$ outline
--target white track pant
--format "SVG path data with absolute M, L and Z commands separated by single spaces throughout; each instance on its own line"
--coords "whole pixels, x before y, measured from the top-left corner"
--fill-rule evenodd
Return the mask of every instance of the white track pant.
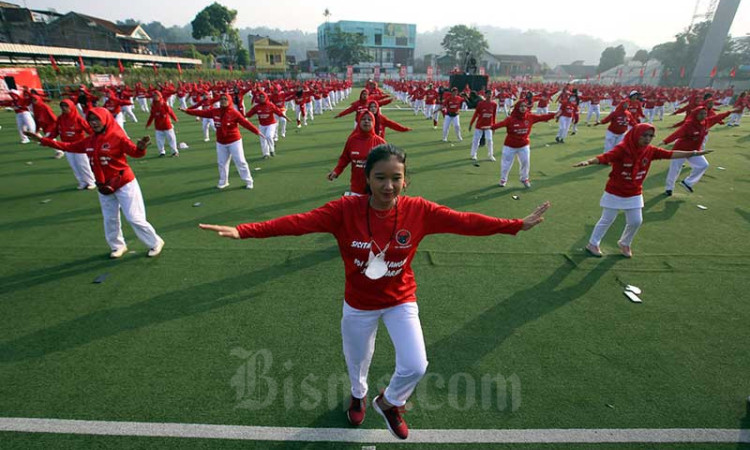
M 174 128 L 167 130 L 156 130 L 155 133 L 156 146 L 160 154 L 165 154 L 165 140 L 171 149 L 174 154 L 179 153 L 177 149 L 176 134 L 175 136 Z
M 730 113 L 728 124 L 731 125 L 739 125 L 742 115 L 742 113 L 732 113 L 731 115 Z
M 307 117 L 308 115 L 306 110 L 303 114 L 303 112 L 300 106 L 295 104 L 295 110 L 298 124 L 303 123 L 306 127 L 307 123 Z
M 280 133 L 282 138 L 285 137 L 286 133 L 287 120 L 282 116 L 276 116 L 275 114 L 276 121 L 277 119 L 278 125 L 276 129 L 275 128 L 274 140 L 278 140 L 279 135 Z
M 453 117 L 446 115 L 444 119 L 443 128 L 443 141 L 447 140 L 448 135 L 451 124 L 453 125 L 458 141 L 462 141 L 460 125 L 459 114 Z
M 710 165 L 707 160 L 703 155 L 686 158 L 671 159 L 666 181 L 666 190 L 673 190 L 683 166 L 686 161 L 691 167 L 691 171 L 688 177 L 684 180 L 686 184 L 692 187 L 699 181 Z
M 121 108 L 125 116 L 130 118 L 134 123 L 138 123 L 138 120 L 134 113 L 134 105 L 126 105 Z
M 493 134 L 492 130 L 488 129 L 484 130 L 480 129 L 475 129 L 472 141 L 471 152 L 471 156 L 472 158 L 476 157 L 479 145 L 482 135 L 484 135 L 485 139 L 485 143 L 487 147 L 488 151 L 488 159 L 494 156 L 493 138 Z
M 655 118 L 657 115 L 660 121 L 663 120 L 664 112 L 664 106 L 655 106 L 654 110 L 654 114 Z
M 549 107 L 547 106 L 545 107 L 537 107 L 536 114 L 540 114 L 539 115 L 543 114 L 547 114 L 549 111 Z
M 621 237 L 619 240 L 623 245 L 630 246 L 636 234 L 642 223 L 642 208 L 636 208 L 623 210 L 625 214 L 626 224 Z M 592 233 L 589 243 L 595 246 L 599 246 L 606 233 L 615 220 L 619 211 L 619 209 L 603 208 L 602 216 L 595 226 Z
M 115 122 L 120 126 L 127 136 L 127 131 L 126 133 L 125 127 L 124 116 L 122 112 L 121 112 L 114 116 L 114 118 Z
M 161 239 L 146 218 L 146 212 L 143 197 L 138 183 L 135 179 L 123 186 L 111 195 L 98 194 L 103 217 L 105 236 L 110 249 L 114 251 L 126 246 L 122 231 L 120 215 L 121 210 L 137 236 L 148 248 L 154 248 Z
M 652 123 L 654 118 L 655 113 L 655 109 L 653 108 L 647 108 L 649 109 L 644 109 L 645 118 L 645 122 Z
M 216 129 L 215 124 L 212 118 L 203 118 L 202 121 L 202 128 L 204 137 L 204 141 L 208 141 L 210 138 L 209 133 L 209 129 L 213 129 L 215 133 Z
M 530 147 L 526 146 L 521 148 L 514 148 L 506 146 L 503 146 L 501 161 L 501 171 L 500 176 L 502 181 L 507 181 L 509 173 L 516 157 L 518 158 L 520 166 L 519 173 L 521 182 L 529 179 L 530 161 Z
M 137 97 L 137 102 L 142 112 L 149 112 L 149 108 L 147 98 L 145 97 Z
M 69 152 L 65 152 L 66 158 L 71 168 L 78 183 L 79 187 L 82 187 L 95 185 L 95 178 L 91 169 L 89 160 L 86 154 L 82 154 Z
M 608 130 L 605 132 L 604 151 L 605 153 L 609 151 L 623 140 L 627 132 L 618 135 Z
M 219 175 L 219 186 L 228 184 L 228 174 L 230 162 L 230 158 L 234 163 L 241 178 L 245 183 L 249 183 L 253 181 L 249 168 L 245 158 L 242 139 L 228 144 L 221 144 L 217 142 L 216 146 Z
M 559 119 L 559 127 L 557 135 L 557 138 L 564 140 L 567 136 L 572 122 L 572 117 L 560 116 Z
M 266 126 L 260 125 L 259 130 L 262 135 L 267 137 L 267 140 L 260 138 L 260 143 L 261 151 L 263 156 L 268 156 L 272 153 L 275 153 L 275 146 L 274 137 L 279 123 L 275 123 Z
M 588 110 L 586 121 L 588 123 L 593 115 L 597 116 L 596 117 L 596 122 L 600 122 L 600 107 L 599 103 L 594 105 L 590 105 L 589 109 Z
M 364 398 L 368 390 L 367 377 L 374 350 L 375 340 L 380 318 L 384 322 L 395 348 L 396 358 L 396 367 L 384 395 L 388 403 L 398 406 L 404 406 L 426 371 L 428 364 L 423 335 L 416 302 L 410 302 L 379 310 L 361 310 L 353 308 L 344 302 L 341 325 L 343 348 L 352 390 L 352 395 L 357 398 Z
M 24 111 L 16 114 L 16 121 L 17 127 L 22 143 L 27 143 L 31 140 L 22 133 L 25 131 L 36 132 L 36 125 L 32 115 L 29 111 Z

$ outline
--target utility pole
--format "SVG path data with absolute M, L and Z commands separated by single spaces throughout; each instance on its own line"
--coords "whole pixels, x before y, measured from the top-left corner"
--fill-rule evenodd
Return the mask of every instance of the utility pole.
M 740 0 L 720 0 L 713 16 L 707 35 L 700 52 L 690 83 L 690 88 L 703 88 L 709 86 L 711 83 L 710 73 L 717 64 L 725 43 L 730 28 L 737 10 L 739 6 Z

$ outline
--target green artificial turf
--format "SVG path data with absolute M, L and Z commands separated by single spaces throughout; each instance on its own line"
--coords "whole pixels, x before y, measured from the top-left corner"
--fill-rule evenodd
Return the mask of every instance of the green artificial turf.
M 231 241 L 197 229 L 197 223 L 233 224 L 263 220 L 315 208 L 347 191 L 349 170 L 335 183 L 327 180 L 353 124 L 350 116 L 334 121 L 329 112 L 299 130 L 290 122 L 286 137 L 277 143 L 277 157 L 262 161 L 257 137 L 244 131 L 246 154 L 255 179 L 255 190 L 246 190 L 232 165 L 228 190 L 218 191 L 214 143 L 203 143 L 199 121 L 178 112 L 177 138 L 191 146 L 178 158 L 157 158 L 153 143 L 145 158 L 130 160 L 144 194 L 148 218 L 167 243 L 161 256 L 151 259 L 126 222 L 122 227 L 131 252 L 118 261 L 109 260 L 96 192 L 75 190 L 76 182 L 65 160 L 53 160 L 51 149 L 19 144 L 12 112 L 0 113 L 0 205 L 0 417 L 15 417 L 307 427 L 347 427 L 342 408 L 349 391 L 339 329 L 344 284 L 343 269 L 334 238 L 327 235 Z M 469 111 L 461 114 L 464 142 L 440 143 L 441 131 L 403 107 L 383 110 L 389 117 L 415 129 L 408 133 L 388 132 L 387 139 L 408 152 L 409 195 L 418 195 L 457 209 L 504 217 L 522 217 L 546 199 L 553 203 L 542 226 L 517 236 L 469 237 L 442 235 L 425 238 L 413 265 L 419 285 L 418 296 L 430 367 L 406 417 L 414 429 L 473 428 L 750 428 L 745 402 L 750 392 L 750 360 L 747 356 L 750 232 L 749 123 L 739 128 L 714 127 L 709 140 L 711 166 L 693 195 L 677 189 L 670 199 L 662 195 L 668 162 L 655 161 L 644 185 L 644 223 L 635 240 L 632 261 L 618 255 L 616 243 L 625 222 L 620 216 L 602 243 L 606 258 L 590 258 L 582 250 L 601 212 L 598 203 L 609 172 L 604 166 L 573 169 L 572 164 L 600 153 L 605 127 L 582 127 L 563 144 L 554 144 L 555 124 L 537 123 L 532 134 L 531 190 L 520 186 L 517 161 L 506 188 L 498 188 L 499 162 L 470 163 Z M 63 447 L 180 448 L 270 448 L 271 444 L 228 441 L 0 433 L 1 448 Z M 370 373 L 371 394 L 384 386 L 393 369 L 393 349 L 385 328 L 381 328 Z M 621 282 L 643 288 L 643 304 L 631 304 L 622 294 Z M 125 125 L 132 138 L 144 135 L 145 114 L 137 112 L 141 123 Z M 657 142 L 671 132 L 666 128 L 678 118 L 657 122 Z M 382 421 L 371 412 L 363 428 L 383 428 Z M 482 388 L 482 378 L 500 376 L 506 383 Z M 500 158 L 504 131 L 495 133 L 496 157 Z M 536 446 L 528 448 L 592 448 L 597 446 Z M 618 445 L 601 448 L 656 448 Z M 91 282 L 106 273 L 104 283 Z

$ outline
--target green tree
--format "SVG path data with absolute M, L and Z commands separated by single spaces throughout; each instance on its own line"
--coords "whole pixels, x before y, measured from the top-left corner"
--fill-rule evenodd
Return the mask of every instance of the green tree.
M 242 48 L 238 51 L 237 56 L 237 63 L 239 67 L 248 67 L 250 64 L 250 57 L 249 52 L 246 48 Z
M 489 47 L 487 42 L 483 34 L 474 28 L 470 28 L 464 25 L 458 25 L 450 28 L 448 32 L 444 37 L 441 44 L 450 58 L 453 65 L 462 64 L 469 54 L 473 56 L 478 62 L 484 53 Z
M 599 74 L 624 63 L 625 55 L 626 53 L 623 45 L 620 45 L 616 47 L 608 47 L 602 52 L 597 70 Z
M 633 57 L 633 60 L 636 61 L 640 62 L 644 65 L 649 59 L 649 52 L 645 50 L 642 49 L 637 51 Z
M 237 15 L 237 11 L 229 9 L 215 2 L 201 11 L 200 11 L 191 23 L 193 29 L 192 34 L 193 38 L 198 39 L 209 38 L 213 41 L 221 44 L 223 60 L 225 64 L 233 64 L 237 62 L 237 55 L 242 46 L 238 30 L 232 27 Z
M 365 38 L 364 34 L 356 33 L 343 32 L 338 28 L 330 37 L 329 44 L 326 48 L 326 52 L 331 62 L 340 67 L 357 64 L 361 62 L 367 62 L 372 61 L 372 57 L 364 46 Z

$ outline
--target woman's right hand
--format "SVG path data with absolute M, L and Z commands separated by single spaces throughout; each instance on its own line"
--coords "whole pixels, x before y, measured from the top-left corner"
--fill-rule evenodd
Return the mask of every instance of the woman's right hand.
M 336 180 L 335 179 L 339 176 L 333 171 L 332 171 L 328 173 L 327 178 L 330 181 Z
M 30 139 L 36 142 L 40 142 L 43 137 L 40 133 L 36 133 L 27 130 L 22 133 Z
M 206 224 L 199 224 L 199 227 L 204 230 L 212 231 L 216 232 L 219 236 L 224 237 L 235 239 L 240 239 L 239 233 L 236 227 L 216 225 Z

